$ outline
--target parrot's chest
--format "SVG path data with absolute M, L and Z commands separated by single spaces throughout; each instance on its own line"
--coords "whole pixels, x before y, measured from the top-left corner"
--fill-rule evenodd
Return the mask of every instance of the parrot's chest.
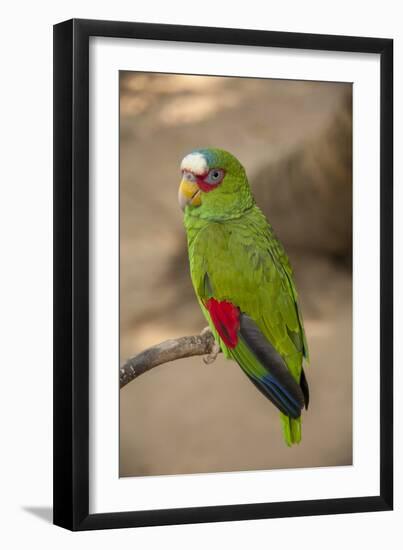
M 190 271 L 193 284 L 197 295 L 201 298 L 207 298 L 213 294 L 216 298 L 224 300 L 238 296 L 249 295 L 256 292 L 257 280 L 255 276 L 254 267 L 260 269 L 258 260 L 261 256 L 258 243 L 253 232 L 242 226 L 232 223 L 221 224 L 217 223 L 212 223 L 207 225 L 195 234 L 188 234 Z
M 222 224 L 212 223 L 205 226 L 195 233 L 188 232 L 188 247 L 191 272 L 197 274 L 209 269 L 216 269 L 219 265 L 228 267 L 230 259 L 231 237 L 232 233 L 231 229 L 222 227 Z

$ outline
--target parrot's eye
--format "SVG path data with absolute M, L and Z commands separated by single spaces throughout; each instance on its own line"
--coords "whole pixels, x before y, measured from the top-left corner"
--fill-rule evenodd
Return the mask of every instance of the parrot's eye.
M 220 169 L 212 169 L 204 180 L 205 182 L 210 184 L 215 185 L 219 183 L 223 180 L 225 174 L 224 170 Z
M 191 172 L 185 171 L 183 173 L 183 178 L 188 181 L 192 182 L 196 181 L 196 179 L 194 175 Z

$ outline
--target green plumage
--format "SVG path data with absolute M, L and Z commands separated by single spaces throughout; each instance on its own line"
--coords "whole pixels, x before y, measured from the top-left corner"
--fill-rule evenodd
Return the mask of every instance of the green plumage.
M 218 168 L 225 170 L 225 176 L 221 184 L 209 192 L 201 193 L 201 205 L 197 207 L 187 206 L 185 210 L 184 222 L 187 234 L 190 268 L 192 282 L 202 310 L 226 357 L 235 360 L 250 378 L 259 380 L 270 371 L 270 365 L 263 365 L 244 343 L 241 337 L 235 349 L 228 347 L 220 337 L 205 306 L 206 300 L 213 297 L 216 301 L 228 301 L 254 321 L 261 332 L 282 358 L 293 378 L 299 385 L 303 361 L 308 361 L 308 351 L 291 268 L 284 250 L 262 212 L 255 204 L 243 167 L 232 155 L 217 149 L 197 150 L 206 157 L 209 169 Z M 280 412 L 285 441 L 288 445 L 301 442 L 301 418 L 291 418 Z

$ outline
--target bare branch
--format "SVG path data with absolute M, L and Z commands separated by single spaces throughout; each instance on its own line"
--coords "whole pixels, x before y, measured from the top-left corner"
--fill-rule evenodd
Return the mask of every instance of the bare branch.
M 182 338 L 168 340 L 147 349 L 133 357 L 128 359 L 120 368 L 120 389 L 142 374 L 159 365 L 183 358 L 194 356 L 206 355 L 205 362 L 210 363 L 214 361 L 220 350 L 210 329 L 207 326 L 199 335 L 180 337 Z

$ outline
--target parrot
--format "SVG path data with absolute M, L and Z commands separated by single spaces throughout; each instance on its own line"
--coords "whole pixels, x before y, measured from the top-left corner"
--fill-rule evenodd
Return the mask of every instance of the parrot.
M 253 384 L 279 411 L 284 442 L 288 447 L 301 442 L 301 411 L 309 407 L 309 389 L 303 366 L 309 365 L 309 353 L 292 269 L 284 248 L 260 208 L 256 205 L 244 167 L 235 156 L 223 149 L 208 147 L 193 150 L 184 157 L 180 165 L 181 179 L 178 194 L 179 205 L 183 211 L 191 279 L 198 302 L 219 347 L 226 358 L 235 361 Z

